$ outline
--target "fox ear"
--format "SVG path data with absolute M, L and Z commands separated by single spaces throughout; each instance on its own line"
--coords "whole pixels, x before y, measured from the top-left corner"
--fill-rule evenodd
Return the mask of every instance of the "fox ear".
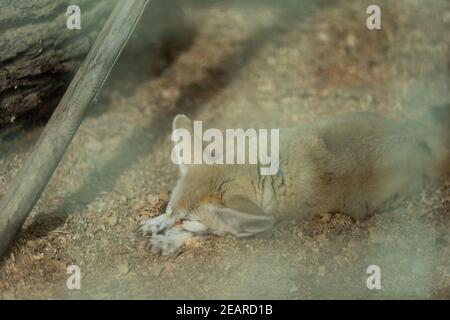
M 275 221 L 274 217 L 268 215 L 258 206 L 252 201 L 245 197 L 238 195 L 230 197 L 230 198 L 226 206 L 217 205 L 212 207 L 212 213 L 214 213 L 217 219 L 221 222 L 223 231 L 228 232 L 238 237 L 243 237 L 252 235 L 263 232 L 269 229 L 274 225 Z
M 184 129 L 188 130 L 192 135 L 193 133 L 193 123 L 186 115 L 182 114 L 177 114 L 179 115 L 176 115 L 173 121 L 172 128 L 173 130 L 180 129 Z
M 172 153 L 172 161 L 178 164 L 182 175 L 184 176 L 187 172 L 189 165 L 193 163 L 194 149 L 194 145 L 195 145 L 202 141 L 202 137 L 195 135 L 194 125 L 193 121 L 189 119 L 186 115 L 179 114 L 174 117 L 172 128 L 172 141 L 176 141 L 175 146 Z M 183 143 L 181 144 L 178 139 L 182 139 Z M 197 143 L 194 142 L 197 140 Z M 181 151 L 182 157 L 180 154 Z
M 195 163 L 194 158 L 196 154 L 201 156 L 203 161 L 208 164 L 214 163 L 216 158 L 219 158 L 223 156 L 223 141 L 218 144 L 213 146 L 208 144 L 208 141 L 215 141 L 219 139 L 216 137 L 222 138 L 220 130 L 216 129 L 209 129 L 202 124 L 201 121 L 191 121 L 186 115 L 178 114 L 173 121 L 172 141 L 176 142 L 172 154 L 172 160 L 178 164 L 182 175 L 185 175 L 188 170 L 190 164 Z M 202 151 L 206 149 L 210 151 L 214 149 L 214 156 L 210 156 Z M 203 141 L 203 134 L 206 138 L 206 141 Z M 181 145 L 180 140 L 184 141 Z M 199 148 L 196 151 L 195 148 Z

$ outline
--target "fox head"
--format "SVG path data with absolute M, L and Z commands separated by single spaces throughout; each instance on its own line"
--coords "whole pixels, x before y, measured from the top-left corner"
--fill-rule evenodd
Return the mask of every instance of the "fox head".
M 181 176 L 172 193 L 167 208 L 167 212 L 173 215 L 176 220 L 193 220 L 200 221 L 208 230 L 218 234 L 230 233 L 236 236 L 247 236 L 267 230 L 274 224 L 274 218 L 266 214 L 256 202 L 256 196 L 252 181 L 252 175 L 256 170 L 256 165 L 204 164 L 194 164 L 178 161 Z M 197 138 L 197 144 L 202 144 L 202 137 L 195 136 L 192 122 L 186 115 L 177 115 L 173 122 L 173 130 L 180 129 L 186 130 L 194 140 L 192 146 Z

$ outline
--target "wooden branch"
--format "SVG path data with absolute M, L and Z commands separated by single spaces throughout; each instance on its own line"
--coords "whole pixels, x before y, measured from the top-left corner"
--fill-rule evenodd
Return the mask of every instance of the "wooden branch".
M 76 74 L 70 85 L 36 144 L 2 200 L 0 204 L 0 258 L 4 254 L 25 221 L 33 207 L 39 198 L 60 161 L 82 121 L 88 106 L 98 93 L 106 79 L 115 62 L 133 31 L 145 7 L 150 0 L 129 0 L 118 2 L 92 47 L 86 59 Z

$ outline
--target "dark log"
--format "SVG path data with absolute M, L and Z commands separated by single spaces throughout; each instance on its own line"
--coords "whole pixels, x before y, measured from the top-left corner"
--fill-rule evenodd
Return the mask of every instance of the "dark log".
M 75 72 L 79 67 L 117 0 L 79 0 L 75 1 L 65 0 L 1 0 L 0 13 L 0 128 L 17 119 L 46 120 L 57 105 Z M 135 33 L 127 48 L 123 63 L 119 63 L 116 73 L 129 74 L 134 72 L 135 76 L 129 78 L 113 88 L 122 88 L 124 92 L 131 92 L 130 88 L 137 83 L 130 80 L 141 78 L 147 78 L 152 74 L 156 74 L 166 67 L 176 53 L 188 44 L 192 31 L 185 23 L 180 0 L 153 0 L 152 5 L 148 6 Z M 66 28 L 66 15 L 67 7 L 74 2 L 81 7 L 81 30 L 70 30 Z M 147 62 L 148 68 L 142 67 Z
M 0 11 L 0 125 L 10 122 L 33 109 L 42 108 L 43 112 L 54 108 L 62 95 L 71 78 L 82 62 L 111 11 L 116 1 L 106 0 L 79 0 L 75 2 L 80 6 L 82 21 L 81 30 L 69 30 L 66 26 L 66 15 L 67 7 L 74 1 L 66 0 L 2 0 Z

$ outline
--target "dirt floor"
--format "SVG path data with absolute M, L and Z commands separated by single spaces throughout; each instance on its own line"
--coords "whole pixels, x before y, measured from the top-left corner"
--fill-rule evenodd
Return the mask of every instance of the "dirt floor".
M 161 212 L 178 177 L 178 170 L 170 160 L 170 128 L 174 114 L 185 113 L 214 127 L 286 127 L 347 111 L 370 110 L 396 117 L 413 113 L 422 108 L 447 101 L 450 4 L 446 1 L 403 1 L 378 1 L 382 11 L 382 30 L 370 32 L 365 26 L 367 4 L 363 1 L 290 1 L 283 6 L 264 1 L 235 2 L 215 1 L 207 5 L 187 4 L 185 15 L 189 26 L 181 32 L 185 43 L 174 52 L 170 63 L 157 75 L 146 74 L 154 60 L 146 61 L 141 51 L 139 59 L 125 52 L 117 70 L 134 70 L 125 74 L 114 72 L 102 95 L 90 111 L 48 187 L 26 223 L 15 244 L 0 265 L 0 299 L 28 298 L 149 299 L 184 298 L 190 299 L 245 298 L 265 299 L 364 298 L 450 298 L 450 177 L 446 177 L 396 208 L 362 221 L 354 221 L 345 215 L 324 213 L 308 223 L 281 227 L 262 237 L 240 240 L 231 237 L 217 238 L 193 244 L 175 258 L 150 255 L 145 239 L 136 232 L 140 222 Z M 38 126 L 31 128 L 18 125 L 0 131 L 0 196 L 4 193 L 42 129 Z M 82 268 L 81 290 L 68 290 L 66 267 L 73 264 Z M 378 265 L 381 270 L 382 290 L 369 290 L 366 286 L 368 265 Z

